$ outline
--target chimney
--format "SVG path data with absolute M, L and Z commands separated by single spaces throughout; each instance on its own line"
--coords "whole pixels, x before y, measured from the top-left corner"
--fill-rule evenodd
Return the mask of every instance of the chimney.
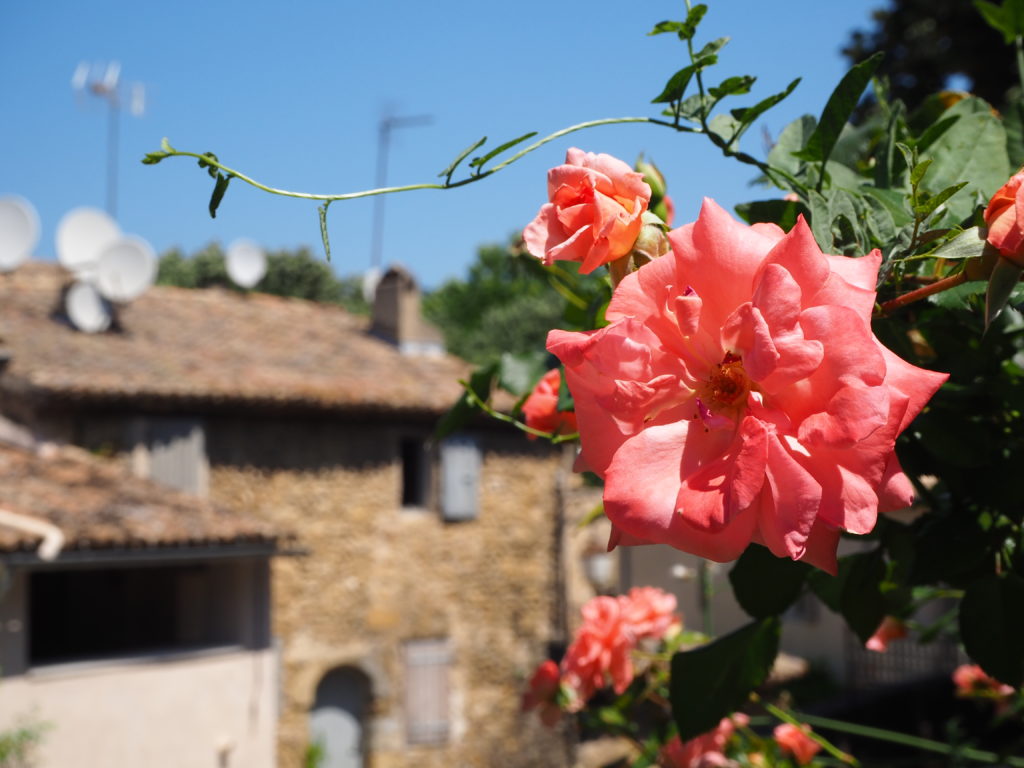
M 373 306 L 371 330 L 372 334 L 395 345 L 402 354 L 437 356 L 444 353 L 443 339 L 439 330 L 424 319 L 421 310 L 420 292 L 415 280 L 409 272 L 398 265 L 389 267 L 377 284 Z

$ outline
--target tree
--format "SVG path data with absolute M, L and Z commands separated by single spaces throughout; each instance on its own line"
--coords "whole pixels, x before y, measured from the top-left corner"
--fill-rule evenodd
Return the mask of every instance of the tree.
M 313 255 L 308 248 L 302 247 L 295 251 L 282 250 L 269 252 L 267 256 L 267 272 L 254 290 L 275 295 L 300 298 L 323 303 L 338 304 L 355 313 L 369 314 L 369 306 L 362 296 L 361 280 L 360 276 L 337 277 L 326 263 Z M 232 282 L 227 272 L 223 250 L 218 243 L 212 243 L 188 258 L 175 248 L 167 252 L 160 259 L 157 283 L 187 288 L 221 287 L 239 291 L 244 290 Z
M 902 100 L 912 109 L 921 104 L 927 96 L 948 88 L 951 76 L 962 75 L 969 81 L 968 89 L 992 104 L 1002 105 L 1007 90 L 1017 83 L 1013 49 L 1003 45 L 1001 35 L 989 26 L 972 3 L 965 0 L 891 0 L 890 8 L 873 11 L 874 27 L 868 30 L 855 30 L 843 51 L 853 64 L 880 50 L 886 54 L 877 74 L 889 77 L 891 96 Z

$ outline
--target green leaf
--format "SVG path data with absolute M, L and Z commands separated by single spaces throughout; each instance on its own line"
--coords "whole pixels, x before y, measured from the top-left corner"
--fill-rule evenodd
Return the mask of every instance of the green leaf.
M 892 215 L 883 203 L 873 196 L 869 195 L 862 195 L 861 199 L 866 209 L 866 224 L 871 235 L 878 243 L 887 243 L 895 239 L 897 231 L 896 225 Z
M 675 73 L 667 82 L 662 92 L 653 99 L 651 103 L 661 103 L 674 102 L 681 99 L 693 75 L 698 70 L 698 65 L 692 64 Z
M 749 224 L 758 223 L 773 223 L 778 225 L 784 230 L 788 232 L 796 223 L 798 216 L 802 213 L 806 215 L 807 210 L 801 202 L 781 199 L 772 199 L 739 204 L 735 206 L 736 213 Z
M 329 263 L 331 260 L 331 253 L 328 233 L 327 218 L 327 211 L 331 201 L 325 201 L 320 207 L 318 205 L 319 223 L 322 241 L 324 247 L 326 259 Z
M 828 608 L 837 613 L 841 611 L 841 598 L 843 589 L 849 574 L 852 563 L 850 557 L 843 557 L 838 560 L 837 576 L 833 576 L 828 573 L 816 569 L 812 570 L 808 577 L 808 584 L 811 589 Z
M 737 601 L 746 613 L 756 619 L 782 614 L 799 596 L 810 569 L 806 564 L 775 556 L 767 548 L 757 544 L 750 544 L 728 575 Z
M 167 152 L 152 152 L 145 155 L 141 162 L 148 165 L 154 165 L 158 163 L 163 159 L 169 156 Z
M 507 391 L 517 396 L 529 393 L 545 373 L 545 363 L 547 359 L 547 354 L 543 349 L 531 352 L 516 354 L 506 352 L 501 355 L 498 371 L 498 384 Z
M 933 162 L 928 173 L 926 186 L 928 191 L 943 190 L 964 181 L 969 183 L 945 202 L 949 215 L 943 219 L 959 223 L 972 215 L 979 195 L 987 201 L 1012 173 L 1007 154 L 1006 133 L 999 119 L 993 115 L 991 106 L 981 99 L 970 97 L 962 100 L 942 114 L 947 117 L 958 117 L 957 121 L 925 151 L 920 153 L 921 160 L 931 158 Z
M 731 110 L 731 114 L 735 118 L 745 127 L 750 125 L 762 114 L 786 98 L 797 86 L 800 82 L 802 78 L 796 78 L 788 85 L 784 91 L 772 95 L 764 99 L 753 106 L 748 108 L 740 108 Z
M 928 158 L 918 163 L 913 168 L 910 175 L 910 182 L 912 187 L 917 187 L 920 183 L 926 173 L 932 162 L 932 159 Z M 901 147 L 904 145 L 898 145 Z
M 853 67 L 847 72 L 831 95 L 819 119 L 814 133 L 798 156 L 811 162 L 823 162 L 827 160 L 844 126 L 856 107 L 865 88 L 869 83 L 883 56 L 882 52 L 878 52 Z
M 966 652 L 988 674 L 1002 682 L 1019 688 L 1024 680 L 1024 579 L 1014 573 L 1000 575 L 989 575 L 968 585 L 960 606 L 960 633 Z
M 1000 6 L 986 0 L 974 0 L 974 6 L 981 14 L 986 22 L 993 28 L 1003 34 L 1004 42 L 1008 45 L 1013 44 L 1015 36 L 1019 33 L 1015 30 L 1014 21 L 1011 17 L 1008 5 Z
M 684 28 L 684 22 L 680 21 L 672 21 L 666 20 L 656 24 L 652 31 L 648 33 L 648 36 L 652 36 L 666 33 L 677 32 Z
M 486 142 L 487 137 L 485 136 L 460 152 L 450 164 L 442 172 L 438 174 L 438 177 L 444 177 L 447 183 L 458 166 L 469 154 L 477 149 Z
M 1002 111 L 1003 115 L 1003 124 L 1007 137 L 1007 147 L 1008 157 L 1011 167 L 1018 168 L 1024 165 L 1024 98 L 1019 87 L 1015 87 L 1008 92 L 1006 102 Z
M 959 116 L 953 116 L 937 121 L 929 126 L 914 143 L 919 152 L 923 152 L 933 144 L 960 119 Z
M 751 76 L 734 76 L 722 81 L 718 86 L 709 88 L 708 92 L 713 98 L 720 99 L 726 97 L 724 96 L 748 93 L 756 78 Z
M 804 115 L 788 124 L 782 131 L 774 146 L 770 150 L 767 157 L 769 165 L 787 173 L 792 176 L 796 176 L 804 165 L 802 161 L 794 157 L 794 153 L 799 151 L 813 132 L 816 125 L 815 118 L 809 115 Z
M 165 136 L 161 141 L 161 148 L 164 152 L 169 153 L 173 153 L 175 150 L 170 144 L 168 139 Z
M 699 63 L 705 59 L 709 59 L 713 57 L 715 61 L 710 61 L 709 64 L 714 64 L 717 60 L 717 53 L 729 42 L 731 38 L 725 36 L 713 40 L 706 44 L 694 57 L 694 63 Z
M 502 144 L 481 157 L 474 158 L 470 163 L 470 167 L 482 167 L 485 163 L 499 154 L 516 145 L 536 135 L 537 131 L 532 131 Z
M 560 384 L 557 408 L 558 412 L 568 412 L 574 410 L 574 401 L 567 384 L 567 377 L 563 374 L 560 379 Z
M 961 260 L 970 258 L 981 257 L 987 246 L 987 241 L 980 227 L 972 227 L 965 230 L 955 237 L 943 243 L 940 247 L 928 254 L 933 257 L 949 260 Z
M 711 729 L 746 702 L 751 691 L 763 683 L 770 671 L 778 650 L 780 624 L 777 616 L 753 622 L 706 645 L 676 653 L 671 662 L 670 696 L 673 714 L 681 740 L 686 741 Z
M 703 4 L 697 4 L 690 9 L 685 20 L 676 31 L 680 40 L 689 40 L 693 37 L 700 22 L 707 11 L 707 6 Z
M 920 216 L 925 217 L 931 214 L 957 192 L 969 183 L 967 182 L 961 182 L 943 190 L 935 195 L 928 197 L 923 201 L 914 206 L 914 212 Z
M 955 309 L 968 310 L 972 308 L 972 298 L 984 294 L 988 283 L 983 280 L 967 282 L 928 297 L 929 302 L 944 309 Z
M 480 412 L 480 408 L 464 393 L 441 419 L 435 429 L 434 440 L 438 441 L 459 430 Z M 467 384 L 479 400 L 486 402 L 489 398 L 496 379 L 498 364 L 494 362 L 473 372 Z
M 872 636 L 885 616 L 886 611 L 885 600 L 879 585 L 885 580 L 886 570 L 881 551 L 877 550 L 872 552 L 855 554 L 848 557 L 850 563 L 840 596 L 840 610 L 849 626 L 863 643 Z
M 716 135 L 725 143 L 733 149 L 737 144 L 741 123 L 729 114 L 716 114 L 708 123 L 708 131 Z
M 208 207 L 211 218 L 215 218 L 217 210 L 221 203 L 226 192 L 232 176 L 219 173 L 215 176 L 215 185 L 209 203 Z
M 1001 312 L 1003 308 L 1007 303 L 1023 272 L 1022 268 L 1004 258 L 999 258 L 991 274 L 986 295 L 985 322 L 986 330 Z
M 858 191 L 868 195 L 882 205 L 891 216 L 897 228 L 910 224 L 913 220 L 905 204 L 905 197 L 901 191 L 892 189 L 884 189 L 866 185 L 858 188 Z
M 679 114 L 682 118 L 693 121 L 699 121 L 701 115 L 706 113 L 711 108 L 712 100 L 708 96 L 697 93 L 684 100 L 679 107 Z M 674 112 L 669 109 L 668 116 L 674 116 Z
M 198 159 L 198 166 L 201 168 L 206 168 L 211 178 L 217 179 L 219 173 L 218 168 L 207 161 L 209 160 L 218 161 L 217 156 L 211 152 L 206 152 Z
M 810 225 L 816 241 L 823 252 L 829 253 L 833 252 L 833 238 L 829 213 L 829 202 L 820 192 L 810 190 L 808 202 L 809 202 L 811 217 Z

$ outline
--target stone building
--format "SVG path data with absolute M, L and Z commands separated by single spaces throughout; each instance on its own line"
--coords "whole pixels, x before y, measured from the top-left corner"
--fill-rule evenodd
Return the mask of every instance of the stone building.
M 327 751 L 325 766 L 534 766 L 567 764 L 566 740 L 518 710 L 523 682 L 551 644 L 565 643 L 567 622 L 564 492 L 567 471 L 560 453 L 497 423 L 480 421 L 468 431 L 435 444 L 430 435 L 438 418 L 458 396 L 467 365 L 439 351 L 402 302 L 417 296 L 401 272 L 385 276 L 386 296 L 372 325 L 335 307 L 258 294 L 158 287 L 117 312 L 112 330 L 91 336 L 73 330 L 61 313 L 60 296 L 67 274 L 52 265 L 32 264 L 0 278 L 0 408 L 12 429 L 26 430 L 35 438 L 75 444 L 113 456 L 132 470 L 297 535 L 288 556 L 275 558 L 272 569 L 273 634 L 280 644 L 281 679 L 278 765 L 298 767 L 317 744 Z
M 132 476 L 113 463 L 72 447 L 45 444 L 25 447 L 0 444 L 0 731 L 42 729 L 30 765 L 42 768 L 143 765 L 155 768 L 207 765 L 273 768 L 277 722 L 277 655 L 270 641 L 269 559 L 279 544 L 273 526 Z M 4 764 L 23 764 L 8 754 Z

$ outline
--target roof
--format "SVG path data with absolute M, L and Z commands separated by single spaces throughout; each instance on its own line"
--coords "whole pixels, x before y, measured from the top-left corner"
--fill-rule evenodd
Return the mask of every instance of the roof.
M 201 547 L 245 544 L 272 545 L 279 539 L 271 525 L 228 510 L 203 499 L 164 488 L 152 482 L 131 476 L 116 462 L 91 455 L 81 449 L 45 444 L 38 452 L 0 443 L 0 512 L 0 553 L 36 550 L 43 537 L 10 525 L 7 513 L 22 515 L 58 526 L 65 538 L 62 551 Z
M 0 388 L 10 394 L 21 392 L 52 398 L 101 401 L 139 400 L 174 402 L 176 406 L 228 405 L 313 408 L 319 410 L 368 410 L 445 412 L 462 392 L 457 380 L 468 375 L 468 364 L 452 356 L 409 356 L 367 332 L 368 322 L 339 307 L 257 293 L 244 294 L 223 289 L 196 290 L 157 286 L 118 312 L 119 330 L 91 335 L 74 330 L 63 316 L 61 294 L 71 275 L 53 263 L 33 262 L 0 277 L 0 343 L 12 357 L 0 378 Z

